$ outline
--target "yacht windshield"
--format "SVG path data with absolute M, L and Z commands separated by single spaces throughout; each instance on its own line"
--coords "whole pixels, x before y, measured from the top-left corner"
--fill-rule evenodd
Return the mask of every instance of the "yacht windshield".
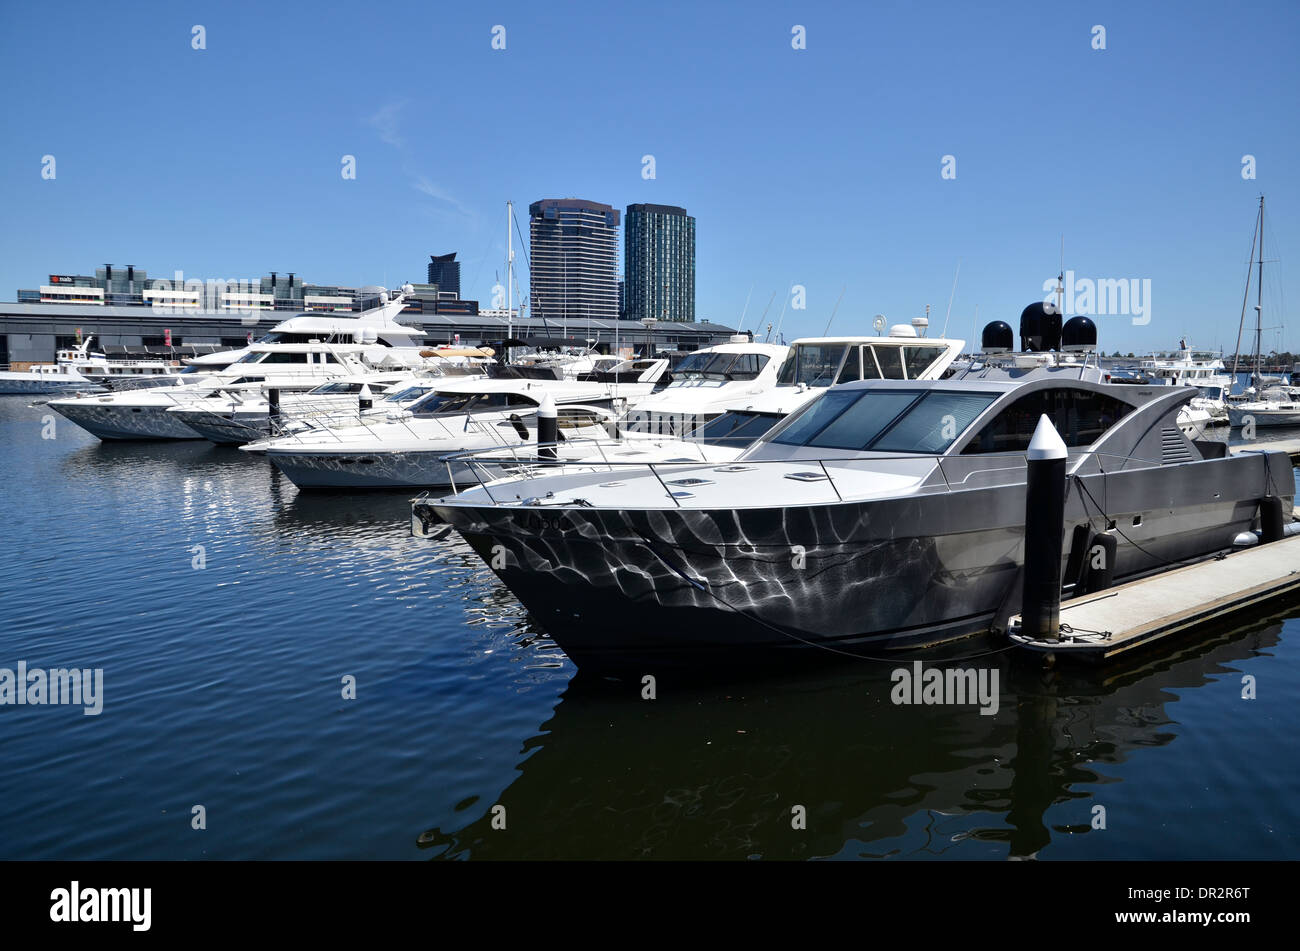
M 816 399 L 773 437 L 771 442 L 789 445 L 844 450 L 931 454 L 943 453 L 1000 394 L 943 390 L 879 389 L 869 388 L 845 390 L 836 388 Z
M 499 411 L 514 407 L 535 408 L 537 403 L 523 395 L 501 393 L 483 394 L 445 394 L 432 393 L 419 401 L 410 408 L 412 412 L 419 415 L 448 415 L 492 410 Z
M 828 387 L 833 383 L 848 346 L 842 343 L 822 344 L 801 343 L 795 346 L 794 353 L 783 363 L 778 380 L 778 385 L 792 385 L 803 383 L 810 387 Z
M 331 382 L 317 387 L 310 391 L 313 394 L 342 394 L 359 393 L 363 384 L 352 382 Z
M 781 419 L 780 415 L 758 413 L 743 411 L 732 411 L 723 414 L 706 424 L 698 433 L 699 440 L 709 445 L 732 446 L 747 446 L 764 434 Z
M 406 387 L 394 393 L 385 396 L 383 401 L 402 402 L 407 402 L 427 393 L 432 389 L 428 386 L 415 385 Z
M 692 380 L 709 379 L 722 381 L 751 380 L 756 378 L 769 361 L 769 357 L 763 354 L 747 353 L 699 352 L 690 355 L 680 363 L 673 372 L 674 380 Z

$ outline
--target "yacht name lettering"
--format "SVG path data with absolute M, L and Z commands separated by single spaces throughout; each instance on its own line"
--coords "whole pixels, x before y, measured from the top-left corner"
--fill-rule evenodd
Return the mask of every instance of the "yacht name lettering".
M 85 716 L 98 716 L 103 710 L 103 669 L 51 668 L 28 668 L 25 661 L 19 661 L 15 669 L 0 668 L 0 705 L 82 705 Z
M 525 529 L 530 531 L 553 530 L 561 530 L 570 526 L 567 519 L 562 513 L 552 514 L 542 514 L 530 512 L 525 514 L 521 520 Z
M 1000 704 L 998 668 L 949 668 L 945 670 L 935 667 L 923 669 L 922 661 L 915 661 L 910 669 L 903 667 L 894 669 L 891 674 L 891 701 L 896 705 L 979 705 L 981 715 L 996 715 Z

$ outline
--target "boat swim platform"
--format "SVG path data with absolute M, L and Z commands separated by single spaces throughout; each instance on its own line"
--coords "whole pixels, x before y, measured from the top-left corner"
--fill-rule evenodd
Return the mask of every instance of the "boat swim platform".
M 1019 634 L 1020 614 L 1015 615 L 1008 626 L 1008 639 L 1024 651 L 1052 656 L 1053 660 L 1099 664 L 1172 635 L 1182 634 L 1266 602 L 1300 592 L 1300 534 L 1216 558 L 1138 579 L 1115 587 L 1062 602 L 1060 610 L 1061 633 L 1058 641 L 1035 639 Z

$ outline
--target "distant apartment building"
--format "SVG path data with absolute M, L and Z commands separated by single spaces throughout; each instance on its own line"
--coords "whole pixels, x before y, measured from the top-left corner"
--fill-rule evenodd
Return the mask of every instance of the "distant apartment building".
M 441 255 L 431 255 L 427 270 L 427 284 L 437 286 L 440 292 L 450 293 L 454 295 L 453 299 L 460 297 L 460 262 L 455 261 L 456 251 Z
M 411 285 L 411 291 L 407 295 L 403 313 L 413 313 L 446 316 L 475 316 L 479 314 L 478 302 L 474 300 L 461 300 L 456 292 L 443 290 L 441 285 L 429 283 Z
M 556 320 L 617 319 L 619 315 L 617 273 L 619 211 L 608 205 L 579 198 L 537 200 L 529 206 L 530 220 L 530 312 L 533 319 Z
M 107 264 L 96 269 L 94 275 L 49 274 L 49 283 L 36 289 L 18 289 L 18 303 L 76 304 L 159 307 L 182 311 L 293 311 L 312 310 L 348 312 L 361 309 L 368 302 L 364 293 L 353 287 L 307 284 L 293 272 L 284 275 L 274 272 L 257 279 L 208 279 L 189 277 L 178 270 L 169 278 L 150 278 L 145 270 L 127 266 Z
M 693 322 L 695 318 L 695 221 L 682 207 L 653 204 L 633 204 L 628 206 L 624 223 L 625 228 L 623 312 L 626 319 L 639 320 L 650 318 L 663 321 Z

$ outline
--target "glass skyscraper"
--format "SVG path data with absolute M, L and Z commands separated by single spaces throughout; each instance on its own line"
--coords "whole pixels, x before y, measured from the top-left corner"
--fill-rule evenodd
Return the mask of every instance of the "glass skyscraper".
M 460 294 L 460 263 L 455 260 L 456 253 L 452 252 L 444 255 L 430 255 L 431 259 L 427 269 L 427 283 L 431 285 L 437 285 L 439 292 L 453 292 L 458 298 Z
M 649 317 L 662 321 L 695 322 L 695 220 L 681 207 L 653 204 L 631 204 L 626 211 L 624 266 L 625 273 L 624 310 L 627 319 L 639 320 Z
M 541 200 L 529 205 L 530 221 L 529 273 L 531 317 L 549 320 L 618 319 L 617 244 L 620 213 L 610 205 L 570 198 Z

